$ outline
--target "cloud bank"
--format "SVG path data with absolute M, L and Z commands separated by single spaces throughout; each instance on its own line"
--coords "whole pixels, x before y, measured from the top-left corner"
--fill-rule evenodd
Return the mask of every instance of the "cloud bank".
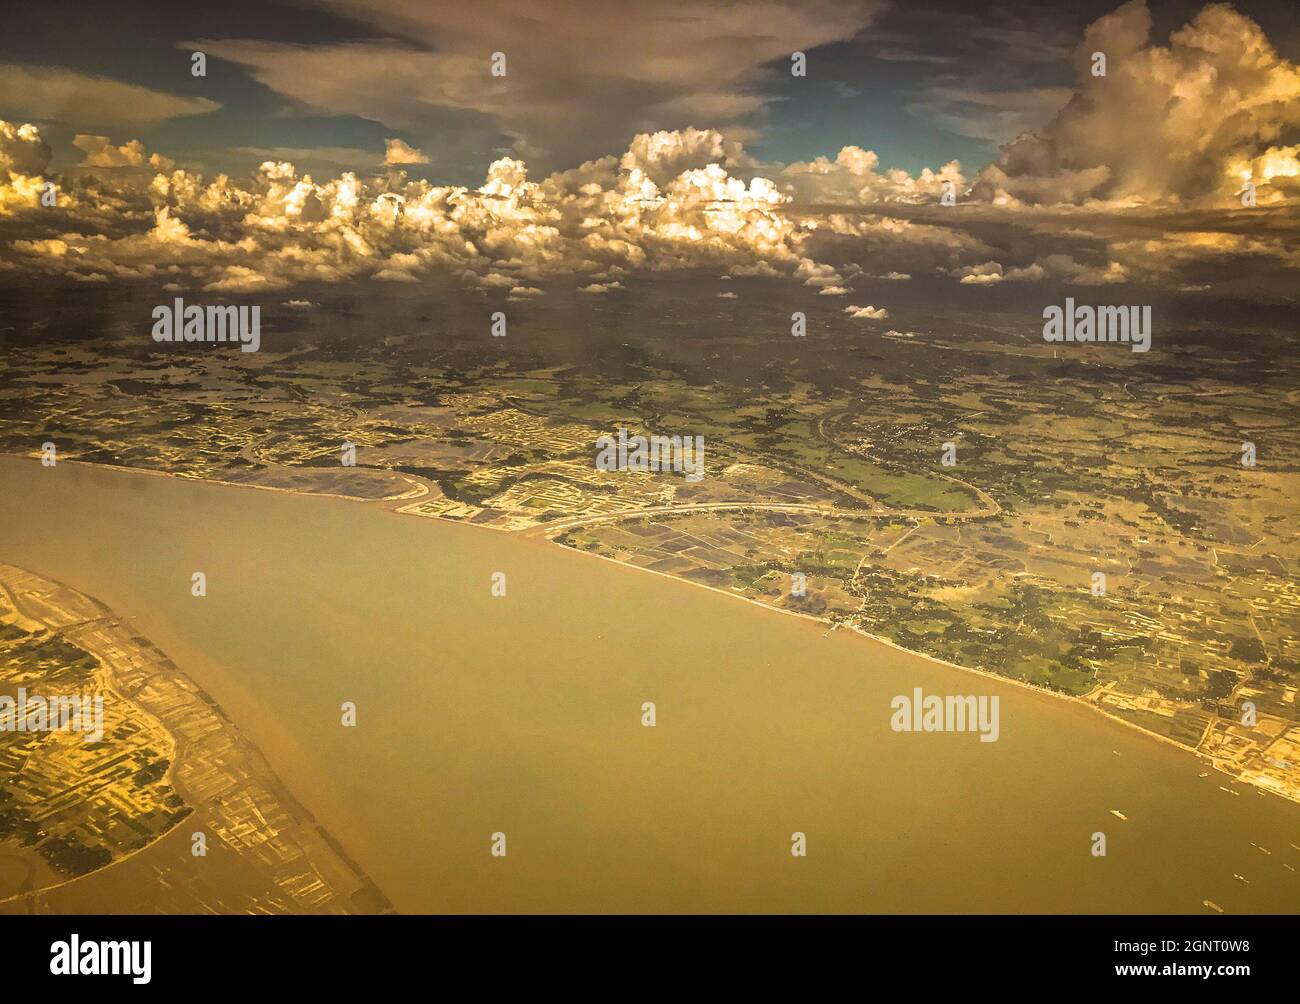
M 1079 90 L 1039 134 L 1022 134 L 969 183 L 956 161 L 917 173 L 881 169 L 876 153 L 858 146 L 789 166 L 760 164 L 726 129 L 685 128 L 639 132 L 621 154 L 595 157 L 572 169 L 534 178 L 522 157 L 493 160 L 478 187 L 442 186 L 407 176 L 401 166 L 425 163 L 422 150 L 390 138 L 372 176 L 349 171 L 321 180 L 282 158 L 268 157 L 250 178 L 205 177 L 146 150 L 142 144 L 83 132 L 73 141 L 84 161 L 71 175 L 50 172 L 51 152 L 35 125 L 0 124 L 0 273 L 58 276 L 84 282 L 143 280 L 231 295 L 349 279 L 415 284 L 438 274 L 513 300 L 536 298 L 557 280 L 590 295 L 619 295 L 631 273 L 700 268 L 735 276 L 786 276 L 819 297 L 846 297 L 866 283 L 921 277 L 973 289 L 1042 282 L 1095 285 L 1139 281 L 1203 289 L 1208 264 L 1236 263 L 1265 275 L 1300 269 L 1295 207 L 1300 173 L 1294 134 L 1300 122 L 1300 76 L 1249 20 L 1223 5 L 1207 6 L 1164 47 L 1150 44 L 1150 16 L 1142 3 L 1130 3 L 1090 26 L 1078 50 Z M 1247 179 L 1257 186 L 1259 214 L 1244 223 L 1238 191 Z M 1089 73 L 1094 51 L 1107 53 L 1107 76 Z M 434 32 L 414 6 L 408 16 Z M 458 14 L 435 32 L 455 30 Z M 781 17 L 803 17 L 778 4 Z M 822 33 L 849 30 L 847 21 Z
M 1284 144 L 1300 138 L 1300 67 L 1280 56 L 1255 23 L 1223 3 L 1206 6 L 1189 24 L 1172 34 L 1168 47 L 1150 44 L 1151 16 L 1142 0 L 1134 0 L 1090 25 L 1074 55 L 1079 89 L 1041 133 L 1025 133 L 1004 148 L 1000 159 L 980 172 L 972 197 L 1002 205 L 1084 204 L 1223 206 L 1236 201 L 1246 180 L 1256 184 L 1259 205 L 1280 204 L 1300 196 L 1300 146 Z M 1093 76 L 1094 53 L 1105 54 L 1105 76 Z

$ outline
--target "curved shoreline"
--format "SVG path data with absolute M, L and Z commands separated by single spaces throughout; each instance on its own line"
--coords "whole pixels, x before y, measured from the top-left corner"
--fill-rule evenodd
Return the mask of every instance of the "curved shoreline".
M 0 560 L 0 590 L 10 597 L 15 611 L 59 637 L 84 624 L 57 625 L 23 612 L 17 593 L 9 589 L 3 578 L 4 569 L 21 572 L 44 585 L 54 586 L 89 602 L 114 627 L 127 637 L 113 640 L 121 650 L 133 645 L 138 663 L 167 671 L 183 682 L 182 690 L 192 695 L 232 741 L 223 762 L 229 769 L 239 771 L 250 787 L 260 786 L 301 829 L 282 833 L 284 839 L 297 840 L 307 855 L 320 850 L 310 846 L 313 833 L 342 861 L 358 884 L 357 890 L 332 889 L 338 902 L 350 903 L 362 892 L 379 901 L 379 912 L 394 912 L 388 898 L 318 819 L 287 786 L 255 741 L 240 728 L 194 676 L 179 667 L 151 638 L 139 635 L 113 608 L 96 597 L 57 578 L 11 562 Z M 41 898 L 116 870 L 146 852 L 152 851 L 177 833 L 186 819 L 197 820 L 216 837 L 222 836 L 210 815 L 211 797 L 184 776 L 191 760 L 214 756 L 212 749 L 201 749 L 208 736 L 197 742 L 180 732 L 158 709 L 138 697 L 144 686 L 126 687 L 116 662 L 79 637 L 75 643 L 95 658 L 103 675 L 102 685 L 115 699 L 156 725 L 168 744 L 167 768 L 163 776 L 192 811 L 142 845 L 115 857 L 99 868 L 34 888 L 24 888 L 0 899 L 0 905 L 28 902 L 33 907 Z M 146 674 L 148 687 L 167 690 L 166 672 L 155 671 Z M 182 706 L 179 711 L 172 709 L 172 717 L 193 717 L 195 708 Z M 274 889 L 274 875 L 263 876 Z M 30 869 L 25 886 L 31 886 L 33 876 Z M 161 658 L 160 664 L 150 658 L 151 652 Z M 229 847 L 238 855 L 239 847 Z
M 1200 862 L 1225 861 L 1252 878 L 1257 844 L 1277 849 L 1295 806 L 1227 796 L 1168 744 L 1154 745 L 1058 701 L 1030 700 L 1035 686 L 963 685 L 942 659 L 832 638 L 824 620 L 796 608 L 801 621 L 758 620 L 735 605 L 569 558 L 540 539 L 532 545 L 389 517 L 392 506 L 369 509 L 224 492 L 72 467 L 64 477 L 16 462 L 8 470 L 11 557 L 111 602 L 217 698 L 275 762 L 277 771 L 408 912 L 698 910 L 704 902 L 727 910 L 877 908 L 887 913 L 940 908 L 976 912 L 1033 902 L 1051 913 L 1079 908 L 1147 912 L 1187 908 L 1177 876 L 1195 873 L 1209 884 L 1191 891 L 1236 909 L 1230 875 Z M 997 745 L 893 739 L 884 708 L 915 685 L 937 694 L 1001 693 L 1017 723 Z M 784 874 L 753 841 L 752 824 L 783 825 L 789 812 L 817 828 L 871 890 L 855 892 L 817 881 L 806 890 L 753 887 L 753 874 Z M 1082 866 L 1069 834 L 1091 833 L 1116 805 L 1132 818 L 1136 852 L 1084 889 L 1071 876 Z M 492 870 L 478 837 L 503 823 L 529 839 L 513 873 Z M 369 702 L 366 742 L 337 741 L 337 700 L 359 697 Z M 198 608 L 180 583 L 211 554 L 223 554 L 212 599 Z M 133 867 L 55 899 L 64 910 L 133 881 Z M 570 852 L 594 835 L 643 833 L 644 868 L 629 865 L 624 841 L 595 841 L 591 857 Z M 641 732 L 629 711 L 649 696 L 674 709 L 660 732 Z M 869 880 L 875 870 L 903 876 L 928 862 L 943 876 L 916 901 L 906 880 Z M 1031 862 L 1041 880 L 1011 890 L 989 877 L 1009 862 Z M 1240 892 L 1242 909 L 1281 908 L 1284 886 Z M 730 851 L 715 864 L 702 863 L 695 842 L 701 834 L 724 835 Z M 494 567 L 511 571 L 511 602 L 489 599 L 486 579 Z M 699 899 L 647 879 L 646 875 L 691 874 Z M 1172 860 L 1149 836 L 1194 831 Z M 601 875 L 589 896 L 570 881 L 577 874 Z M 1202 829 L 1196 821 L 1221 806 L 1224 825 Z M 970 853 L 990 865 L 975 876 L 961 870 Z M 331 559 L 316 553 L 321 542 L 347 541 Z M 647 629 L 665 635 L 662 650 L 644 643 Z M 450 580 L 459 599 L 432 598 Z M 314 581 L 310 603 L 291 598 Z M 354 603 L 350 621 L 330 616 Z
M 1298 804 L 1300 800 L 1241 778 L 1220 766 L 1216 759 L 1194 747 L 1158 733 L 1110 712 L 1085 697 L 1063 693 L 977 667 L 966 666 L 920 651 L 907 648 L 886 637 L 874 634 L 855 625 L 843 625 L 855 634 L 910 656 L 926 660 L 932 664 L 1018 687 L 1030 693 L 1043 695 L 1089 709 L 1103 718 L 1167 745 L 1191 754 L 1231 780 L 1250 785 L 1262 793 L 1269 793 Z M 410 494 L 371 498 L 204 478 L 147 469 L 68 459 L 61 462 L 88 468 L 104 468 L 122 473 L 147 475 L 178 480 L 312 497 L 330 498 L 359 503 L 381 504 L 391 513 L 403 515 L 402 509 L 410 502 Z M 721 588 L 566 545 L 558 545 L 565 550 L 598 558 L 613 564 L 656 575 L 750 603 L 762 609 L 797 617 L 835 629 L 839 627 L 827 618 L 779 607 Z M 449 523 L 496 531 L 555 544 L 554 535 L 569 527 L 542 523 L 521 532 L 487 524 L 477 524 L 459 520 L 442 520 Z M 850 518 L 885 518 L 891 512 L 844 514 Z M 35 460 L 35 454 L 2 454 L 19 459 Z M 745 507 L 762 509 L 763 503 L 746 503 Z M 413 482 L 418 480 L 402 474 Z M 625 517 L 633 514 L 616 514 Z
M 1022 680 L 998 674 L 981 668 L 965 666 L 922 652 L 904 647 L 885 637 L 873 634 L 855 625 L 842 625 L 853 633 L 913 657 L 924 659 L 933 664 L 975 675 L 994 681 L 1015 686 L 1028 692 L 1054 698 L 1091 709 L 1106 719 L 1131 728 L 1144 735 L 1190 753 L 1201 759 L 1210 759 L 1196 748 L 1151 731 L 1132 722 L 1114 715 L 1085 698 L 1040 687 Z M 814 614 L 791 610 L 763 603 L 756 599 L 710 585 L 641 566 L 635 565 L 579 548 L 567 547 L 566 550 L 596 558 L 621 566 L 656 575 L 752 604 L 764 610 L 796 617 L 829 626 L 832 631 L 842 626 Z

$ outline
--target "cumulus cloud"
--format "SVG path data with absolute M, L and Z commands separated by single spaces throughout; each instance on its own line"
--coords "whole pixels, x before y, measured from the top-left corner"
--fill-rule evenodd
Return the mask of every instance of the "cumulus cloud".
M 203 176 L 148 152 L 141 143 L 82 132 L 74 141 L 87 169 L 64 176 L 50 172 L 50 149 L 35 126 L 0 122 L 0 223 L 0 273 L 55 276 L 86 283 L 141 280 L 172 288 L 245 293 L 289 289 L 298 284 L 361 280 L 414 285 L 435 276 L 450 276 L 486 298 L 518 302 L 544 295 L 553 279 L 592 297 L 617 289 L 634 273 L 697 269 L 726 278 L 784 277 L 820 297 L 847 297 L 862 282 L 936 278 L 953 288 L 1053 281 L 1082 286 L 1141 281 L 1188 289 L 1204 285 L 1212 262 L 1230 260 L 1281 283 L 1300 263 L 1286 209 L 1274 208 L 1269 226 L 1246 235 L 1231 214 L 1208 210 L 1180 215 L 1172 227 L 1164 209 L 1119 213 L 1092 196 L 1090 173 L 1111 168 L 1072 167 L 1083 206 L 1051 212 L 1008 212 L 1007 204 L 967 203 L 955 209 L 938 205 L 944 181 L 966 185 L 957 162 L 915 176 L 881 169 L 876 155 L 859 147 L 784 169 L 756 164 L 733 134 L 695 127 L 637 134 L 625 149 L 540 178 L 521 157 L 493 160 L 479 186 L 443 186 L 387 168 L 371 153 L 372 175 L 329 165 L 317 173 L 274 150 L 249 177 Z M 1026 191 L 1059 191 L 1064 176 L 1045 151 L 1054 140 L 1013 143 L 998 167 Z M 1275 144 L 1242 162 L 1279 191 L 1291 181 L 1295 148 Z M 47 180 L 57 183 L 57 206 L 40 207 L 39 196 Z M 863 321 L 885 308 L 851 306 L 845 313 Z
M 762 66 L 798 48 L 849 37 L 871 17 L 871 5 L 761 1 L 743 7 L 650 0 L 645 10 L 663 30 L 628 37 L 617 8 L 592 2 L 562 6 L 525 0 L 524 13 L 558 22 L 556 47 L 529 46 L 527 18 L 501 16 L 503 0 L 468 10 L 341 0 L 337 5 L 384 37 L 326 45 L 231 41 L 207 45 L 210 54 L 236 60 L 298 106 L 365 116 L 413 138 L 386 140 L 385 148 L 238 148 L 261 164 L 250 176 L 200 175 L 145 149 L 118 120 L 143 124 L 210 111 L 215 104 L 61 71 L 0 64 L 0 106 L 22 100 L 39 115 L 87 128 L 72 140 L 85 170 L 51 172 L 51 152 L 35 125 L 0 124 L 0 273 L 59 275 L 83 283 L 140 280 L 171 288 L 248 292 L 355 279 L 410 285 L 448 275 L 486 299 L 522 301 L 543 295 L 554 278 L 588 296 L 608 295 L 636 273 L 698 268 L 711 276 L 787 278 L 809 297 L 848 297 L 865 281 L 938 280 L 956 296 L 980 297 L 968 287 L 1055 282 L 1081 286 L 1134 282 L 1201 290 L 1225 264 L 1283 285 L 1300 265 L 1293 208 L 1300 199 L 1300 75 L 1246 16 L 1213 4 L 1159 45 L 1142 2 L 1129 3 L 1089 27 L 1075 53 L 1078 82 L 1067 101 L 1053 88 L 1013 94 L 1006 80 L 961 91 L 944 81 L 917 99 L 990 117 L 966 132 L 988 134 L 1038 118 L 1045 124 L 1016 138 L 970 182 L 956 160 L 915 173 L 883 168 L 876 153 L 859 145 L 787 166 L 758 163 L 744 147 L 764 97 L 753 85 Z M 436 185 L 396 168 L 443 157 L 448 143 L 431 137 L 486 129 L 498 154 L 477 185 Z M 1245 215 L 1236 194 L 1246 180 L 1255 185 L 1260 209 Z M 491 52 L 504 51 L 510 69 L 501 79 L 487 73 Z M 1090 74 L 1093 51 L 1107 53 L 1106 77 Z M 40 195 L 52 181 L 58 202 L 42 207 Z M 962 205 L 938 204 L 949 185 Z M 547 162 L 578 165 L 545 174 Z
M 1300 268 L 1300 249 L 1292 233 L 1268 233 L 1246 234 L 1205 229 L 1112 241 L 1110 251 L 1117 260 L 1114 266 L 1124 275 L 1141 281 L 1190 289 L 1202 288 L 1203 284 L 1183 282 L 1185 277 L 1214 275 L 1220 285 L 1238 285 L 1275 274 L 1287 289 L 1286 300 L 1294 304 L 1295 274 Z
M 541 295 L 538 282 L 557 275 L 590 276 L 588 284 L 617 289 L 617 276 L 634 269 L 766 267 L 788 273 L 804 265 L 798 248 L 808 235 L 781 211 L 789 200 L 767 178 L 737 179 L 718 163 L 702 163 L 716 153 L 739 161 L 744 153 L 716 132 L 689 130 L 679 135 L 639 135 L 622 157 L 608 157 L 533 182 L 523 161 L 508 157 L 492 162 L 480 187 L 436 186 L 397 175 L 363 179 L 351 171 L 321 182 L 285 161 L 266 160 L 250 179 L 210 178 L 164 164 L 147 181 L 130 171 L 68 193 L 68 217 L 60 246 L 19 240 L 10 245 L 18 255 L 4 267 L 34 269 L 77 277 L 97 274 L 121 278 L 152 278 L 181 271 L 202 288 L 228 292 L 283 287 L 299 282 L 366 277 L 389 282 L 417 282 L 435 270 L 518 299 Z M 151 161 L 135 141 L 117 147 L 105 137 L 81 135 L 76 142 L 90 165 L 140 167 Z M 48 156 L 34 127 L 3 126 L 1 147 L 8 161 L 33 171 L 47 167 Z M 77 231 L 82 217 L 94 218 L 94 230 Z M 833 269 L 821 284 L 832 285 Z
M 953 225 L 940 225 L 890 216 L 826 212 L 818 214 L 795 213 L 796 220 L 810 236 L 804 247 L 810 255 L 829 259 L 833 254 L 851 255 L 859 262 L 877 263 L 872 271 L 885 266 L 889 278 L 931 273 L 936 269 L 947 270 L 992 259 L 999 252 L 978 237 Z M 933 215 L 950 219 L 952 210 L 933 206 Z
M 944 190 L 944 182 L 951 182 L 953 194 L 961 194 L 966 187 L 960 163 L 954 160 L 935 171 L 925 167 L 919 176 L 913 176 L 899 168 L 878 172 L 879 158 L 875 152 L 848 145 L 842 149 L 833 161 L 824 157 L 788 165 L 779 176 L 797 202 L 815 204 L 869 204 L 895 202 L 908 203 L 937 202 Z
M 851 306 L 845 307 L 845 311 L 852 319 L 867 320 L 880 320 L 887 319 L 889 315 L 888 309 L 882 307 L 878 308 L 872 305 L 866 306 Z
M 1005 147 L 999 160 L 982 171 L 972 189 L 975 198 L 1003 205 L 1075 204 L 1138 205 L 1232 205 L 1246 180 L 1256 184 L 1259 205 L 1279 203 L 1300 192 L 1300 167 L 1296 146 L 1284 146 L 1283 137 L 1300 127 L 1300 67 L 1279 55 L 1257 24 L 1225 4 L 1210 4 L 1170 37 L 1167 47 L 1150 43 L 1152 19 L 1144 0 L 1133 0 L 1089 26 L 1074 56 L 1079 89 L 1042 132 L 1024 134 Z M 1105 53 L 1106 75 L 1092 76 L 1092 53 Z
M 678 131 L 662 131 L 635 136 L 620 160 L 620 167 L 629 172 L 638 172 L 657 185 L 665 184 L 689 169 L 706 167 L 711 164 L 718 164 L 728 169 L 756 166 L 738 141 L 725 139 L 718 131 L 688 127 Z
M 842 286 L 844 278 L 834 267 L 828 264 L 821 264 L 809 258 L 803 258 L 799 262 L 794 274 L 798 278 L 803 279 L 805 285 L 821 287 L 823 291 L 830 289 L 838 293 L 846 292 Z
M 114 147 L 106 136 L 79 134 L 73 138 L 73 146 L 81 150 L 86 155 L 81 166 L 102 168 L 149 167 L 165 171 L 170 170 L 175 162 L 156 153 L 148 155 L 140 140 L 132 140 L 121 146 Z
M 40 176 L 49 165 L 52 154 L 50 147 L 42 139 L 36 126 L 31 124 L 18 125 L 0 120 L 0 170 L 7 177 L 18 176 Z
M 414 148 L 399 138 L 389 138 L 385 140 L 386 146 L 385 163 L 391 165 L 417 165 L 429 163 L 428 159 L 422 151 Z
M 1036 281 L 1043 279 L 1048 275 L 1047 268 L 1036 262 L 1026 267 L 1006 269 L 999 262 L 988 261 L 977 265 L 954 269 L 950 274 L 962 284 L 971 285 L 991 285 L 1003 282 Z
M 39 197 L 43 174 L 51 161 L 51 148 L 42 140 L 37 128 L 32 124 L 17 125 L 0 120 L 0 216 L 25 208 L 35 207 Z
M 1068 254 L 1050 254 L 1035 263 L 1036 267 L 1041 268 L 1045 273 L 1077 285 L 1101 285 L 1122 282 L 1128 278 L 1127 270 L 1119 261 L 1110 261 L 1103 266 L 1080 263 Z

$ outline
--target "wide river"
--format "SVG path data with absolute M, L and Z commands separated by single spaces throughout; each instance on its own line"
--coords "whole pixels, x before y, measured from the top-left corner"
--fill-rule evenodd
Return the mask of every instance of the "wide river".
M 186 481 L 0 456 L 0 559 L 52 577 L 104 601 L 170 654 L 260 746 L 288 784 L 403 912 L 525 911 L 1203 912 L 1206 898 L 1230 912 L 1296 912 L 1299 904 L 1300 806 L 1231 782 L 1192 756 L 1069 702 L 946 667 L 863 638 L 657 576 L 505 533 L 401 515 L 383 506 Z M 984 744 L 973 734 L 892 732 L 890 700 L 919 686 L 926 693 L 1000 696 L 1000 739 Z M 190 595 L 195 570 L 207 574 L 207 597 Z M 490 855 L 492 833 L 506 833 L 507 856 Z M 807 857 L 790 854 L 793 832 L 806 833 Z M 357 727 L 342 727 L 340 707 L 356 703 Z M 645 701 L 657 705 L 657 726 L 640 724 Z M 496 571 L 508 577 L 505 598 L 489 592 Z M 1090 853 L 1096 832 L 1107 835 L 1106 857 Z

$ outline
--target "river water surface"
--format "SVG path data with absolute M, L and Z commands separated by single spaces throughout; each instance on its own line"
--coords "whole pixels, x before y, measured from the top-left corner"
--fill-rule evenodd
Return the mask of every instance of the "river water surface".
M 1295 912 L 1300 905 L 1300 862 L 1300 806 L 1231 782 L 1190 755 L 1069 702 L 963 672 L 866 639 L 536 540 L 392 512 L 376 505 L 171 479 L 80 465 L 4 457 L 0 459 L 0 560 L 55 578 L 108 604 L 174 658 L 262 749 L 291 788 L 403 912 L 524 911 L 1201 912 L 1207 898 L 1230 912 Z M 899 734 L 890 730 L 890 700 L 919 686 L 927 694 L 998 695 L 1001 738 L 983 744 L 975 734 Z M 340 707 L 356 703 L 358 726 L 342 728 Z M 207 574 L 207 597 L 190 595 L 195 570 Z M 807 857 L 790 855 L 795 831 L 806 833 Z M 656 702 L 658 725 L 641 726 L 645 701 Z M 504 599 L 489 592 L 496 570 L 508 577 Z M 490 855 L 491 835 L 505 833 L 507 856 Z M 1107 856 L 1090 854 L 1096 832 L 1107 834 Z

